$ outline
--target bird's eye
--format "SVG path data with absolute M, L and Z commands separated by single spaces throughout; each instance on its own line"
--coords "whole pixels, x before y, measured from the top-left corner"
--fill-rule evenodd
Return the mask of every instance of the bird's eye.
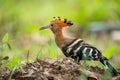
M 50 25 L 53 26 L 53 24 Z

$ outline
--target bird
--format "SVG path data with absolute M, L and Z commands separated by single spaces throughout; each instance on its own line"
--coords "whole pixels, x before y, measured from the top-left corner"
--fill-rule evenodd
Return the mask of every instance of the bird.
M 103 56 L 100 50 L 99 50 L 95 47 L 90 44 L 89 44 L 82 39 L 78 38 L 71 38 L 67 37 L 63 34 L 63 30 L 65 27 L 69 27 L 73 25 L 73 22 L 70 21 L 64 18 L 57 17 L 53 17 L 53 18 L 48 25 L 41 27 L 40 30 L 49 29 L 53 32 L 55 39 L 55 41 L 57 45 L 61 50 L 66 57 L 70 57 L 70 58 L 74 59 L 75 62 L 78 63 L 81 61 L 79 60 L 87 60 L 91 61 L 89 60 L 99 61 L 113 74 L 111 75 L 116 75 L 114 76 L 118 75 L 118 73 L 116 69 L 109 63 L 107 58 Z

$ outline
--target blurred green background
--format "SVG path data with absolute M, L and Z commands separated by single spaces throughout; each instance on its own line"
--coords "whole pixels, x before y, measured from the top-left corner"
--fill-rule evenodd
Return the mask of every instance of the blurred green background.
M 54 37 L 51 31 L 49 30 L 39 31 L 39 27 L 49 24 L 50 20 L 55 16 L 56 17 L 60 16 L 62 18 L 66 18 L 72 21 L 73 21 L 74 25 L 68 31 L 69 35 L 77 37 L 82 38 L 89 43 L 95 46 L 101 50 L 105 56 L 109 58 L 111 63 L 113 63 L 116 67 L 120 67 L 120 58 L 119 60 L 120 54 L 120 31 L 119 33 L 120 27 L 119 21 L 120 19 L 120 0 L 0 0 L 0 58 L 1 62 L 5 64 L 5 66 L 12 68 L 17 65 L 23 62 L 32 61 L 33 61 L 37 58 L 42 59 L 49 57 L 53 58 L 56 57 L 64 57 L 64 56 L 61 51 L 56 45 L 54 41 Z M 2 61 L 7 55 L 10 58 L 6 61 Z M 96 64 L 94 62 L 90 64 Z

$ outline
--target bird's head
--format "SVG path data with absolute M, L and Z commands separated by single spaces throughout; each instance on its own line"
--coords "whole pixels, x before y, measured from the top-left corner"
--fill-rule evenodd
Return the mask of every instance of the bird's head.
M 56 32 L 63 29 L 65 27 L 73 25 L 74 24 L 70 21 L 67 21 L 67 19 L 63 19 L 59 17 L 55 18 L 57 17 L 53 17 L 53 19 L 51 21 L 49 25 L 45 26 L 40 28 L 40 30 L 47 29 L 49 28 L 50 29 L 55 33 Z

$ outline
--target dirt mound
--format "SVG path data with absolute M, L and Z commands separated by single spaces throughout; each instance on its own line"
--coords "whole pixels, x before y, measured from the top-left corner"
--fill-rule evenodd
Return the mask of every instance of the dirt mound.
M 11 79 L 18 80 L 86 80 L 84 79 L 91 80 L 102 80 L 104 79 L 103 75 L 104 77 L 105 70 L 103 69 L 101 69 L 97 67 L 93 67 L 91 66 L 84 69 L 81 65 L 76 64 L 75 62 L 70 59 L 60 59 L 56 58 L 52 59 L 48 58 L 50 59 L 42 60 L 38 60 L 32 63 L 27 63 L 23 65 L 19 68 L 18 68 L 13 71 L 11 71 L 7 68 L 0 69 L 0 80 L 7 80 L 11 78 Z M 120 80 L 120 76 L 117 76 L 113 77 L 109 75 L 108 75 L 106 79 L 109 80 Z

